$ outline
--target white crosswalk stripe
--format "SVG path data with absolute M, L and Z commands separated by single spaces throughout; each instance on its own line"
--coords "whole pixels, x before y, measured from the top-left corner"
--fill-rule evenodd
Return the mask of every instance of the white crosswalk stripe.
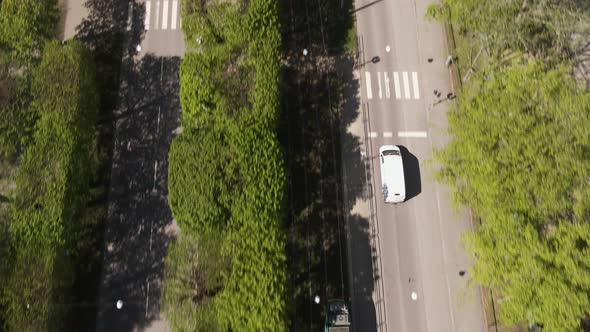
M 390 79 L 390 72 L 377 72 L 377 77 L 376 82 L 378 89 L 378 95 L 379 99 L 383 99 L 385 94 L 386 99 L 391 99 L 391 84 L 393 84 L 393 90 L 396 100 L 404 99 L 409 100 L 409 99 L 420 100 L 420 93 L 418 73 L 405 71 L 401 72 L 395 71 L 393 73 L 393 79 Z M 367 91 L 367 99 L 373 99 L 372 82 L 372 78 L 376 75 L 372 75 L 370 71 L 365 71 L 365 84 Z M 403 89 L 403 95 L 402 92 L 402 87 Z
M 378 93 L 379 95 L 379 99 L 382 99 L 382 87 L 381 76 L 381 72 L 378 72 L 378 83 L 379 89 Z
M 175 30 L 182 27 L 182 23 L 181 21 L 179 0 L 145 0 L 145 9 L 144 26 L 145 30 Z
M 159 27 L 160 5 L 160 1 L 158 0 L 156 0 L 156 8 L 155 25 L 155 26 L 156 31 Z
M 394 72 L 394 87 L 395 91 L 396 99 L 401 99 L 401 94 L 400 85 L 399 74 L 398 72 Z
M 145 6 L 145 11 L 144 24 L 145 30 L 149 30 L 150 24 L 150 15 L 151 5 L 151 1 L 146 1 Z
M 162 30 L 166 30 L 168 27 L 168 6 L 169 2 L 168 0 L 164 0 L 163 2 L 163 6 L 162 25 Z
M 418 77 L 417 72 L 412 72 L 413 89 L 414 95 L 414 99 L 419 99 L 420 95 L 419 92 Z
M 390 89 L 389 84 L 390 80 L 389 79 L 388 72 L 384 72 L 384 78 L 385 88 L 386 98 L 389 99 L 390 97 Z
M 369 100 L 373 98 L 371 84 L 371 75 L 369 71 L 365 72 L 365 76 L 366 80 L 365 79 L 367 92 L 367 97 Z
M 176 29 L 177 18 L 178 12 L 178 2 L 177 0 L 173 0 L 172 3 L 172 12 L 171 25 L 171 29 L 174 30 Z
M 404 95 L 405 99 L 409 99 L 410 97 L 410 90 L 409 81 L 408 72 L 403 72 L 404 91 Z

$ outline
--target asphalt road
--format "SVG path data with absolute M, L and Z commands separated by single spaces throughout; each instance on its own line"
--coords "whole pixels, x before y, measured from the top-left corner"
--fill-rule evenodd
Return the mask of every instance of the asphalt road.
M 104 1 L 96 7 L 112 6 L 111 10 L 103 10 L 103 15 L 111 11 L 116 18 L 113 27 L 122 36 L 123 50 L 117 105 L 113 112 L 114 140 L 108 212 L 104 238 L 104 256 L 96 331 L 170 331 L 169 325 L 160 316 L 160 302 L 164 261 L 167 245 L 175 235 L 177 230 L 168 206 L 167 188 L 168 154 L 171 141 L 179 126 L 180 115 L 178 71 L 181 57 L 184 52 L 184 43 L 180 25 L 180 0 L 152 0 L 133 2 Z M 122 308 L 117 308 L 116 303 L 121 300 Z
M 362 292 L 356 284 L 353 308 L 357 331 L 365 331 L 366 326 L 379 331 L 412 332 L 470 332 L 486 330 L 480 290 L 469 282 L 469 273 L 459 275 L 472 264 L 461 244 L 461 235 L 472 227 L 468 212 L 464 210 L 454 211 L 451 204 L 449 187 L 434 182 L 432 168 L 427 162 L 433 158 L 433 149 L 440 148 L 448 141 L 446 115 L 451 100 L 447 100 L 448 93 L 455 93 L 446 64 L 448 53 L 442 25 L 426 22 L 424 16 L 429 0 L 358 0 L 355 4 L 362 65 L 360 71 L 362 111 L 366 120 L 362 134 L 366 140 L 365 153 L 369 162 L 368 173 L 373 192 L 368 212 L 376 240 L 372 244 L 377 259 L 374 270 L 373 301 L 374 308 L 367 310 L 365 300 L 358 296 Z M 388 144 L 402 145 L 408 200 L 398 205 L 383 204 L 378 153 L 379 147 Z M 352 268 L 367 266 L 352 255 Z M 416 299 L 411 298 L 414 291 Z

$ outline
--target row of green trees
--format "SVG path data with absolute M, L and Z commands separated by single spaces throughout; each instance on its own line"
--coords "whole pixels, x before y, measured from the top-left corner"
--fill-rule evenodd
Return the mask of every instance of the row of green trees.
M 52 39 L 55 32 L 58 14 L 56 0 L 3 0 L 0 6 L 0 62 L 2 73 L 2 92 L 0 103 L 0 156 L 3 168 L 15 168 L 14 177 L 3 179 L 12 183 L 2 195 L 5 199 L 0 209 L 2 242 L 0 255 L 3 262 L 0 272 L 0 305 L 4 329 L 11 331 L 50 331 L 63 329 L 72 308 L 72 289 L 79 269 L 94 235 L 90 230 L 95 227 L 97 210 L 87 206 L 92 197 L 90 185 L 96 178 L 100 159 L 97 149 L 97 133 L 98 99 L 93 58 L 84 45 L 74 40 L 64 44 Z
M 2 108 L 0 115 L 0 158 L 5 159 L 14 159 L 26 143 L 26 139 L 30 136 L 36 115 L 29 111 L 28 105 L 30 101 L 31 70 L 35 63 L 39 63 L 45 42 L 52 37 L 56 28 L 58 14 L 55 0 L 5 0 L 0 6 L 0 104 Z
M 189 49 L 181 65 L 182 134 L 175 138 L 171 146 L 169 173 L 169 198 L 172 211 L 182 233 L 177 241 L 169 246 L 163 295 L 164 313 L 175 330 L 196 330 L 207 331 L 224 330 L 255 331 L 266 330 L 281 331 L 287 329 L 287 314 L 286 237 L 282 228 L 286 176 L 282 152 L 276 134 L 280 107 L 280 68 L 279 61 L 280 43 L 278 3 L 273 0 L 255 0 L 233 3 L 182 2 L 183 28 Z
M 463 88 L 457 102 L 449 113 L 449 131 L 453 140 L 436 155 L 441 164 L 440 177 L 456 188 L 455 197 L 457 202 L 471 207 L 483 224 L 465 237 L 466 246 L 477 259 L 471 273 L 476 281 L 495 290 L 500 297 L 500 319 L 508 324 L 541 322 L 547 331 L 580 331 L 582 320 L 588 317 L 590 305 L 590 165 L 590 94 L 583 83 L 573 77 L 572 72 L 581 50 L 580 38 L 588 38 L 588 8 L 575 1 L 521 1 L 484 2 L 469 0 L 446 0 L 443 6 L 432 6 L 428 14 L 449 19 L 462 39 L 472 43 L 459 45 L 464 48 L 476 44 L 484 49 L 486 55 Z M 521 54 L 507 61 L 506 54 Z

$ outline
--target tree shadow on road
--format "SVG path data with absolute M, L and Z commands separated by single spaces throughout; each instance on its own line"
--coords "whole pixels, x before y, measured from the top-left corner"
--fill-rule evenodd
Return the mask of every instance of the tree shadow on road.
M 113 306 L 102 307 L 98 314 L 98 330 L 130 330 L 147 326 L 155 319 L 159 319 L 159 310 L 164 262 L 168 243 L 175 235 L 172 231 L 172 215 L 168 205 L 167 178 L 168 170 L 168 154 L 174 130 L 178 127 L 180 120 L 178 93 L 179 89 L 178 72 L 180 58 L 163 58 L 146 55 L 138 62 L 123 68 L 122 72 L 126 79 L 122 86 L 119 106 L 115 112 L 115 140 L 107 221 L 109 225 L 105 232 L 105 254 L 102 275 L 101 298 L 108 303 L 109 298 L 113 304 L 116 297 L 123 297 L 130 303 L 122 313 Z
M 168 206 L 167 192 L 168 154 L 173 131 L 178 127 L 180 118 L 178 69 L 180 61 L 178 57 L 160 58 L 149 54 L 138 60 L 134 59 L 135 48 L 146 34 L 143 25 L 145 10 L 144 4 L 136 4 L 130 17 L 133 29 L 127 30 L 129 2 L 110 0 L 86 0 L 89 16 L 77 27 L 77 38 L 86 44 L 94 53 L 100 96 L 100 116 L 99 127 L 102 151 L 105 156 L 102 172 L 104 180 L 97 186 L 104 186 L 107 194 L 100 203 L 109 208 L 97 233 L 97 247 L 92 262 L 93 270 L 79 277 L 76 302 L 94 303 L 93 305 L 76 308 L 72 313 L 71 330 L 126 331 L 143 328 L 159 317 L 160 291 L 167 245 L 173 234 L 171 230 L 172 216 Z M 115 304 L 119 299 L 123 301 L 123 308 L 117 309 Z
M 356 295 L 356 310 L 364 311 L 362 317 L 375 317 L 371 296 L 375 282 L 371 266 L 349 266 L 349 253 L 355 256 L 354 261 L 372 262 L 369 221 L 351 213 L 357 199 L 368 199 L 366 168 L 359 138 L 348 132 L 348 127 L 359 118 L 358 80 L 353 76 L 355 58 L 342 54 L 348 29 L 353 23 L 352 0 L 327 2 L 285 0 L 282 7 L 283 35 L 283 82 L 282 115 L 279 133 L 285 149 L 289 173 L 288 193 L 289 201 L 287 228 L 289 232 L 288 258 L 292 289 L 291 330 L 321 330 L 324 325 L 326 300 L 334 298 L 346 299 L 350 304 L 352 295 Z M 363 331 L 376 330 L 374 321 L 362 324 Z M 313 302 L 316 295 L 320 296 L 320 305 Z M 348 280 L 352 269 L 355 281 Z M 354 290 L 349 289 L 352 281 Z M 355 234 L 350 239 L 347 234 Z M 307 54 L 302 54 L 305 47 Z

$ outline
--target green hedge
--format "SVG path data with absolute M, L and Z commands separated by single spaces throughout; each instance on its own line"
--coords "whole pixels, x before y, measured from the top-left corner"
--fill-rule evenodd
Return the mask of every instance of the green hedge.
M 6 51 L 10 52 L 12 58 L 23 64 L 27 64 L 31 60 L 40 58 L 45 41 L 53 37 L 54 35 L 59 14 L 56 0 L 3 0 L 0 6 L 0 48 Z
M 213 234 L 221 235 L 221 251 L 229 263 L 229 269 L 223 272 L 224 280 L 222 288 L 208 305 L 209 310 L 215 311 L 217 330 L 254 331 L 266 330 L 281 331 L 288 329 L 287 314 L 286 240 L 282 224 L 285 195 L 285 165 L 276 132 L 280 108 L 280 66 L 279 62 L 280 42 L 277 1 L 255 0 L 246 5 L 188 5 L 183 8 L 183 27 L 188 44 L 195 52 L 186 54 L 181 67 L 181 96 L 183 133 L 173 141 L 170 156 L 169 179 L 169 194 L 172 211 L 184 234 L 198 238 L 206 238 Z M 164 307 L 168 308 L 167 316 L 174 316 L 174 308 L 182 308 L 185 303 L 164 295 Z M 176 326 L 191 326 L 191 322 L 200 321 L 199 317 L 185 317 L 186 321 Z M 167 269 L 172 269 L 177 262 L 173 253 L 167 259 Z M 202 46 L 193 42 L 200 36 L 203 40 Z M 169 285 L 175 283 L 175 277 L 164 282 Z M 199 306 L 199 300 L 195 300 L 191 307 Z
M 47 43 L 41 63 L 34 71 L 32 88 L 33 102 L 31 106 L 39 115 L 34 134 L 33 142 L 24 153 L 17 174 L 13 203 L 9 206 L 11 254 L 10 260 L 13 267 L 3 291 L 4 314 L 8 329 L 12 331 L 41 330 L 58 330 L 64 315 L 68 310 L 69 297 L 73 281 L 80 234 L 84 232 L 86 225 L 81 222 L 89 195 L 89 184 L 95 176 L 98 166 L 97 151 L 97 134 L 95 128 L 98 100 L 93 62 L 90 52 L 79 42 L 73 41 L 63 46 L 56 42 Z

